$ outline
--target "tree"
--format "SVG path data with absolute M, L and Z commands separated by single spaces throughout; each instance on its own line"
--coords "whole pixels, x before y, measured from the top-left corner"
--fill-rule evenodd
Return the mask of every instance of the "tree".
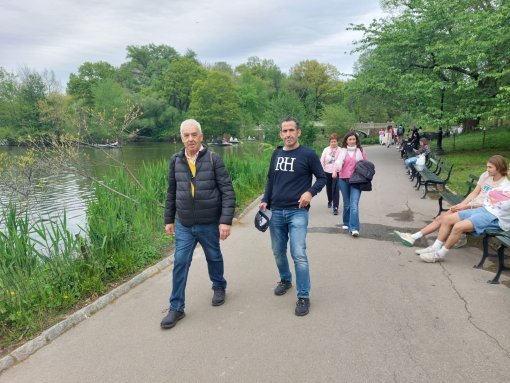
M 67 93 L 75 97 L 82 102 L 85 106 L 92 107 L 93 103 L 93 94 L 92 90 L 93 86 L 103 80 L 109 79 L 113 79 L 115 74 L 115 68 L 110 64 L 104 61 L 100 61 L 95 63 L 86 62 L 79 67 L 77 76 L 73 72 L 70 76 L 67 86 Z
M 192 87 L 195 82 L 200 79 L 204 79 L 207 75 L 206 70 L 194 59 L 186 57 L 182 57 L 174 60 L 163 74 L 161 86 L 161 94 L 163 99 L 183 113 L 187 112 L 189 108 L 191 100 Z
M 122 125 L 125 116 L 127 112 L 126 107 L 126 101 L 128 97 L 127 91 L 113 79 L 109 78 L 98 82 L 92 86 L 93 104 L 93 116 L 100 116 L 100 118 L 92 118 L 88 133 L 91 137 L 93 141 L 99 141 L 105 139 L 109 139 L 118 140 L 118 127 Z M 104 121 L 111 121 L 111 123 L 105 124 Z M 130 127 L 126 126 L 126 130 Z
M 241 74 L 239 81 L 238 88 L 239 101 L 242 112 L 243 120 L 244 124 L 248 126 L 253 125 L 259 125 L 261 122 L 265 112 L 269 106 L 269 97 L 266 85 L 263 80 L 247 72 Z
M 265 138 L 266 142 L 274 143 L 275 144 L 280 142 L 279 132 L 280 128 L 280 122 L 285 118 L 291 116 L 295 118 L 299 121 L 302 128 L 308 126 L 310 121 L 308 117 L 305 109 L 302 103 L 294 93 L 285 93 L 283 92 L 271 101 L 269 107 L 264 116 L 262 126 L 263 124 Z
M 274 62 L 273 60 L 265 59 L 261 59 L 255 56 L 248 59 L 247 63 L 239 65 L 235 70 L 235 72 L 241 74 L 248 73 L 264 81 L 267 87 L 267 92 L 270 98 L 276 97 L 278 95 L 282 88 L 285 77 L 278 66 Z
M 339 74 L 337 69 L 330 64 L 321 64 L 315 60 L 305 60 L 294 66 L 290 71 L 290 75 L 288 81 L 288 87 L 297 94 L 302 101 L 309 106 L 309 112 L 314 118 L 318 118 L 321 109 L 327 96 L 332 92 L 337 83 Z
M 212 138 L 222 137 L 226 133 L 234 136 L 238 136 L 240 123 L 240 117 L 239 102 L 234 83 L 228 75 L 218 72 L 212 71 L 205 79 L 196 81 L 193 86 L 190 106 L 188 116 L 197 120 L 201 123 L 205 134 Z
M 163 74 L 171 63 L 180 57 L 179 53 L 172 47 L 166 45 L 162 45 L 148 44 L 150 45 L 137 46 L 131 45 L 127 47 L 127 57 L 128 61 L 120 66 L 118 73 L 118 79 L 121 84 L 134 92 L 138 92 L 145 88 L 152 86 L 156 82 L 160 80 Z M 190 56 L 193 52 L 187 51 Z
M 508 81 L 508 68 L 510 61 L 505 53 L 509 48 L 509 6 L 507 2 L 446 0 L 427 1 L 423 0 L 408 1 L 398 0 L 387 0 L 383 4 L 395 14 L 390 18 L 373 22 L 367 26 L 356 26 L 352 28 L 364 33 L 357 50 L 364 54 L 355 80 L 365 83 L 367 89 L 369 82 L 375 83 L 377 91 L 382 91 L 400 107 L 402 112 L 410 111 L 428 118 L 429 124 L 436 127 L 461 122 L 476 124 L 480 118 L 493 118 L 497 109 L 498 95 Z

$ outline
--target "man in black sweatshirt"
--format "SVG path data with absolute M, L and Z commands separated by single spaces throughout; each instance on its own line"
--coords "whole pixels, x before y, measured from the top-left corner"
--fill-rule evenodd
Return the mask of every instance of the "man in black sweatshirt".
M 299 145 L 299 138 L 301 131 L 297 120 L 289 117 L 282 122 L 280 128 L 280 136 L 284 143 L 284 147 L 278 147 L 273 154 L 268 173 L 265 193 L 259 206 L 261 210 L 271 209 L 272 215 L 270 222 L 270 228 L 272 248 L 280 275 L 280 279 L 274 291 L 275 295 L 283 295 L 292 285 L 292 276 L 289 266 L 287 255 L 287 243 L 290 238 L 290 252 L 295 266 L 297 295 L 298 299 L 295 310 L 295 315 L 302 316 L 308 314 L 310 305 L 310 279 L 308 261 L 306 253 L 306 239 L 310 202 L 313 197 L 320 192 L 325 185 L 326 177 L 318 157 L 312 149 Z M 312 185 L 313 175 L 317 179 Z

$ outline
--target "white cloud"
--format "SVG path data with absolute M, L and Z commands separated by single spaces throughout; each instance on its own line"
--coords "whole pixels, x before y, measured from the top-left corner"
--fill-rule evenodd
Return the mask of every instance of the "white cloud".
M 352 42 L 361 36 L 346 29 L 350 23 L 366 23 L 383 16 L 378 0 L 368 0 L 356 3 L 349 0 L 306 1 L 300 0 L 275 0 L 271 1 L 249 0 L 241 1 L 229 0 L 174 0 L 170 1 L 154 0 L 125 0 L 96 1 L 60 0 L 55 1 L 43 0 L 3 0 L 0 6 L 0 66 L 11 72 L 16 72 L 19 67 L 24 66 L 40 71 L 44 69 L 53 70 L 64 85 L 70 73 L 75 72 L 83 62 L 104 60 L 115 66 L 125 62 L 127 45 L 166 44 L 183 53 L 188 49 L 194 50 L 203 62 L 225 61 L 233 65 L 244 63 L 249 56 L 256 56 L 272 59 L 285 71 L 302 60 L 313 59 L 334 65 L 342 72 L 350 73 L 356 57 L 348 55 L 353 47 Z

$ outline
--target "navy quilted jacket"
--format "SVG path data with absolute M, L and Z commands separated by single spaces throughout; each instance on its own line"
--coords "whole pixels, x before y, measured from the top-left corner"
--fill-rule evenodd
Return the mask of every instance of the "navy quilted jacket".
M 211 152 L 206 148 L 200 152 L 196 161 L 196 174 L 193 178 L 183 149 L 171 157 L 169 169 L 167 197 L 165 207 L 165 224 L 174 223 L 176 218 L 185 226 L 191 226 L 195 224 L 205 224 L 214 223 L 231 225 L 234 216 L 235 204 L 235 195 L 231 181 L 223 162 L 217 153 Z M 191 192 L 191 180 L 195 187 L 194 198 Z

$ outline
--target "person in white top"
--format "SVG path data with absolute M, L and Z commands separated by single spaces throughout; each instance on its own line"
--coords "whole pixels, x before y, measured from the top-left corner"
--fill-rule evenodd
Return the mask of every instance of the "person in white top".
M 483 202 L 488 192 L 494 188 L 504 186 L 510 182 L 507 177 L 508 171 L 508 167 L 507 162 L 503 156 L 499 155 L 494 155 L 488 159 L 486 166 L 486 170 L 480 177 L 475 188 L 463 201 L 458 204 L 453 206 L 442 215 L 437 217 L 429 224 L 417 232 L 413 234 L 396 231 L 394 233 L 397 239 L 401 241 L 406 246 L 413 246 L 415 241 L 440 229 L 440 227 L 445 217 L 463 210 L 472 209 L 483 206 Z M 466 244 L 467 240 L 464 235 L 454 247 L 460 247 Z M 423 252 L 426 252 L 430 248 L 422 249 L 415 251 L 418 255 Z
M 438 237 L 435 243 L 428 252 L 420 254 L 420 258 L 425 262 L 432 263 L 440 261 L 446 256 L 448 252 L 459 239 L 462 233 L 472 233 L 479 235 L 488 229 L 494 229 L 507 231 L 510 230 L 510 183 L 504 183 L 506 185 L 495 188 L 488 192 L 485 198 L 483 206 L 473 209 L 463 210 L 445 217 L 439 230 Z
M 326 174 L 326 187 L 328 202 L 328 208 L 333 208 L 333 214 L 338 216 L 339 196 L 338 178 L 333 178 L 335 163 L 340 153 L 340 149 L 338 146 L 338 135 L 334 133 L 329 136 L 329 146 L 323 150 L 320 160 L 322 166 Z

